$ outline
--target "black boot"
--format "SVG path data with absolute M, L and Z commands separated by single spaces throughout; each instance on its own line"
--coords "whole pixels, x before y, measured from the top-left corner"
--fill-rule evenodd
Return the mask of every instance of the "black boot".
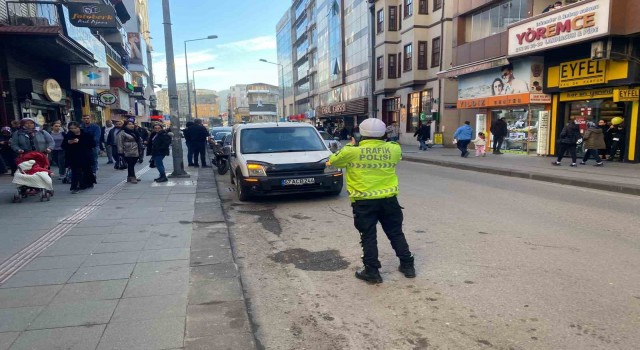
M 378 284 L 383 282 L 382 278 L 377 268 L 370 267 L 365 265 L 363 269 L 360 271 L 355 272 L 355 277 L 368 283 L 374 284 Z
M 398 269 L 401 273 L 403 273 L 406 278 L 415 278 L 416 274 L 414 264 L 414 257 L 412 256 L 411 255 L 410 259 L 402 260 L 400 261 L 400 265 Z
M 154 181 L 158 183 L 166 182 L 168 181 L 168 177 L 167 179 L 166 174 L 163 173 L 158 179 L 154 180 Z

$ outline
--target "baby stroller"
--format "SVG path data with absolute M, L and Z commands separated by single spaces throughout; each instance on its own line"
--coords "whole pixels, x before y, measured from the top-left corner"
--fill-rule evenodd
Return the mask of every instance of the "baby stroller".
M 27 152 L 19 156 L 16 161 L 18 168 L 15 174 L 12 182 L 17 185 L 17 190 L 13 197 L 13 203 L 20 203 L 25 198 L 32 196 L 40 196 L 40 202 L 49 201 L 54 193 L 52 180 L 50 175 L 48 158 L 45 154 L 38 152 Z

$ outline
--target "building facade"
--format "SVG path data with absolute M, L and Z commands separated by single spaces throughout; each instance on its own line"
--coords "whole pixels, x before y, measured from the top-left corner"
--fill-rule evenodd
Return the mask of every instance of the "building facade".
M 367 18 L 368 2 L 360 0 L 295 0 L 278 27 L 278 62 L 285 68 L 288 64 L 289 56 L 291 61 L 291 93 L 286 93 L 288 86 L 285 77 L 285 100 L 289 106 L 286 116 L 292 116 L 312 122 L 346 127 L 350 129 L 368 116 L 369 76 L 369 35 Z
M 447 126 L 447 121 L 457 119 L 450 106 L 456 103 L 455 82 L 438 79 L 438 73 L 449 67 L 451 60 L 451 51 L 448 44 L 452 41 L 453 29 L 451 22 L 451 1 L 425 0 L 377 0 L 375 4 L 374 22 L 375 40 L 375 56 L 374 67 L 376 116 L 388 124 L 395 122 L 400 125 L 400 143 L 415 143 L 414 134 L 421 124 L 429 125 L 434 136 L 441 130 L 455 125 Z M 436 143 L 443 143 L 442 137 L 435 137 Z
M 246 88 L 246 96 L 249 108 L 249 122 L 274 122 L 279 120 L 278 111 L 278 104 L 281 99 L 280 87 L 262 83 L 257 83 L 255 84 L 248 84 Z
M 228 113 L 231 117 L 233 124 L 237 123 L 248 122 L 250 118 L 249 111 L 249 103 L 247 95 L 247 84 L 236 84 L 230 88 L 228 98 L 227 96 Z
M 640 68 L 638 35 L 640 26 L 636 18 L 640 11 L 640 2 L 624 0 L 564 0 L 560 8 L 548 8 L 556 1 L 534 0 L 501 0 L 472 3 L 465 1 L 454 1 L 454 29 L 453 67 L 442 74 L 442 78 L 458 80 L 458 107 L 462 119 L 473 119 L 477 130 L 487 129 L 498 118 L 505 117 L 510 131 L 502 151 L 526 154 L 555 155 L 560 132 L 568 122 L 575 121 L 584 132 L 588 121 L 610 123 L 621 118 L 624 137 L 620 137 L 623 146 L 619 155 L 626 160 L 637 161 L 639 152 L 638 131 Z

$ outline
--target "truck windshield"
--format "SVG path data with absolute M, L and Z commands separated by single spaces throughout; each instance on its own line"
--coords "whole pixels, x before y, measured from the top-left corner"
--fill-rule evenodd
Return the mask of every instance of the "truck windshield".
M 240 142 L 241 148 L 241 153 L 245 154 L 268 153 L 294 152 L 317 151 L 322 151 L 327 150 L 326 146 L 313 127 L 275 127 L 271 128 L 259 128 L 242 130 Z

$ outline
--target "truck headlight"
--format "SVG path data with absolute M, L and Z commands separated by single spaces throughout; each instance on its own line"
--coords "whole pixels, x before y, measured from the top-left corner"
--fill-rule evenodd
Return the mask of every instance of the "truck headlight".
M 248 163 L 247 166 L 248 171 L 248 175 L 251 177 L 263 177 L 267 176 L 265 167 L 263 165 L 252 163 Z
M 329 163 L 329 158 L 327 158 L 322 161 L 325 165 L 324 174 L 333 173 L 339 172 L 339 169 L 335 167 Z

